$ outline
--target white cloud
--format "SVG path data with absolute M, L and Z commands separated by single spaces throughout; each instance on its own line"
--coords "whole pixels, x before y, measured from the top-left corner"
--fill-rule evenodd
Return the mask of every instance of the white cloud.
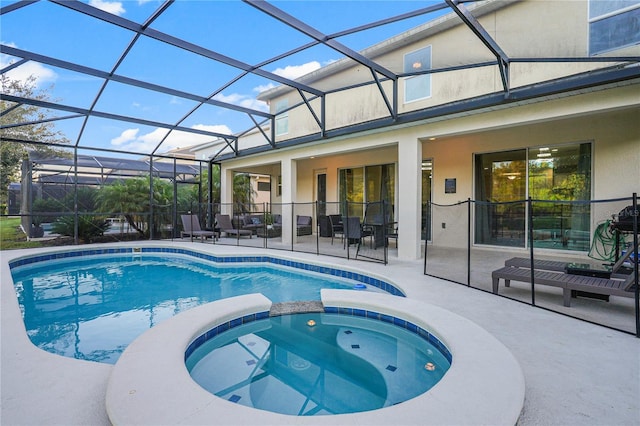
M 150 153 L 155 149 L 165 136 L 168 130 L 163 128 L 158 128 L 148 133 L 139 135 L 139 129 L 128 129 L 122 132 L 121 135 L 111 140 L 111 144 L 122 150 L 141 153 Z M 176 148 L 183 148 L 212 141 L 216 137 L 180 131 L 173 131 L 162 144 L 157 153 L 163 153 Z M 198 124 L 191 127 L 194 129 L 225 134 L 232 134 L 231 130 L 225 125 L 210 125 Z
M 26 81 L 31 76 L 35 77 L 36 88 L 41 88 L 55 82 L 59 76 L 53 70 L 33 61 L 29 61 L 6 73 L 6 74 L 11 80 Z M 0 54 L 0 70 L 10 65 L 17 59 L 5 54 Z M 2 44 L 12 47 L 18 47 L 13 43 L 8 43 L 2 42 Z
M 123 6 L 121 2 L 116 2 L 118 1 L 113 2 L 101 0 L 90 0 L 89 4 L 94 7 L 95 7 L 104 11 L 118 16 L 124 14 L 126 11 Z
M 234 93 L 229 95 L 219 94 L 214 97 L 214 99 L 220 101 L 260 111 L 268 112 L 268 105 L 264 102 L 258 100 L 251 96 L 237 93 Z
M 261 93 L 267 90 L 269 90 L 277 86 L 273 83 L 270 83 L 265 85 L 260 85 L 254 88 L 253 91 L 259 93 Z
M 230 134 L 232 133 L 230 128 L 226 125 L 210 125 L 199 124 L 192 126 L 193 129 L 206 131 L 226 134 Z
M 127 129 L 121 133 L 121 135 L 111 140 L 111 144 L 117 146 L 121 146 L 136 139 L 136 137 L 139 131 L 139 129 Z
M 314 71 L 321 68 L 321 64 L 317 61 L 313 61 L 300 65 L 290 65 L 283 68 L 277 68 L 273 73 L 286 78 L 292 79 L 296 79 L 304 75 Z

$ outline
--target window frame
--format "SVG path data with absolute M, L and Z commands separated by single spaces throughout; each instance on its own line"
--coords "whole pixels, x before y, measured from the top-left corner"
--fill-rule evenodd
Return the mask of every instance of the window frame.
M 284 135 L 289 133 L 288 111 L 287 109 L 289 105 L 288 99 L 284 98 L 276 102 L 275 111 L 275 117 L 274 121 L 275 131 L 275 135 L 278 136 Z
M 432 94 L 432 82 L 431 73 L 423 74 L 405 77 L 404 80 L 404 103 L 407 104 L 431 98 Z M 432 44 L 418 49 L 408 52 L 403 55 L 403 70 L 405 73 L 417 71 L 415 66 L 410 69 L 407 66 L 408 57 L 412 55 L 418 56 L 419 52 L 428 51 L 428 66 L 422 66 L 421 62 L 418 71 L 426 71 L 432 69 L 432 55 L 433 53 Z M 427 82 L 427 92 L 424 96 L 408 99 L 408 89 L 410 81 L 421 81 L 423 80 Z

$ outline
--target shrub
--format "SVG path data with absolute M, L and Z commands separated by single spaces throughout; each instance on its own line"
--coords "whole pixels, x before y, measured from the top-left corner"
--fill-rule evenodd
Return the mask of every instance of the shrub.
M 90 216 L 82 215 L 78 217 L 78 237 L 85 242 L 90 242 L 92 238 L 102 236 L 105 231 L 109 229 L 110 223 L 106 220 Z M 59 234 L 74 237 L 74 216 L 63 216 L 56 220 L 52 226 L 52 231 Z

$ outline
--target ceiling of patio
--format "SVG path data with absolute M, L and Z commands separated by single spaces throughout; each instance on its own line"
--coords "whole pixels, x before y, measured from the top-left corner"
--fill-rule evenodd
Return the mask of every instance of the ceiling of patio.
M 105 0 L 3 1 L 0 11 L 2 30 L 0 72 L 12 80 L 34 75 L 50 85 L 47 99 L 3 92 L 3 140 L 24 143 L 39 143 L 9 131 L 24 125 L 51 122 L 67 137 L 69 147 L 83 153 L 115 156 L 140 155 L 163 156 L 168 151 L 218 140 L 223 142 L 217 159 L 256 152 L 238 145 L 238 137 L 258 126 L 273 127 L 274 119 L 266 103 L 257 99 L 260 91 L 283 85 L 297 90 L 303 103 L 350 87 L 320 87 L 311 80 L 297 78 L 303 73 L 340 60 L 358 63 L 371 70 L 358 84 L 372 84 L 414 75 L 403 71 L 402 64 L 380 64 L 360 51 L 447 14 L 464 25 L 477 40 L 478 53 L 467 63 L 462 57 L 432 72 L 452 72 L 461 68 L 496 67 L 503 78 L 503 90 L 496 95 L 507 103 L 519 99 L 508 82 L 508 66 L 515 62 L 598 62 L 596 57 L 544 57 L 517 50 L 516 43 L 501 47 L 481 26 L 475 14 L 508 4 L 513 0 L 361 1 L 166 1 L 110 2 Z M 549 83 L 541 94 L 563 92 L 624 79 L 620 69 L 610 69 L 611 62 L 636 63 L 640 58 L 610 58 L 601 70 L 606 76 L 590 74 L 576 82 L 575 76 Z M 333 134 L 322 131 L 288 143 L 306 143 L 341 134 L 368 130 L 361 122 Z M 11 113 L 22 105 L 35 106 L 41 115 L 36 121 L 11 122 Z M 427 113 L 401 117 L 391 108 L 388 117 L 375 125 L 385 126 L 427 118 Z M 263 150 L 273 149 L 277 145 L 265 131 Z M 540 2 L 540 6 L 553 11 L 555 2 Z M 438 114 L 455 113 L 445 105 Z

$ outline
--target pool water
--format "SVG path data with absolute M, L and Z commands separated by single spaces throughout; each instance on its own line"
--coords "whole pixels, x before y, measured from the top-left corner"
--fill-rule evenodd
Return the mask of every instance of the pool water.
M 403 402 L 424 393 L 438 382 L 450 367 L 450 363 L 438 349 L 418 335 L 398 326 L 373 319 L 335 314 L 309 313 L 272 317 L 236 327 L 208 340 L 192 352 L 185 361 L 193 379 L 203 388 L 219 397 L 246 406 L 289 415 L 307 416 L 351 413 L 373 410 Z
M 34 263 L 12 269 L 13 280 L 29 338 L 36 346 L 53 353 L 74 358 L 114 364 L 128 344 L 145 331 L 159 322 L 198 305 L 225 298 L 250 293 L 262 293 L 274 302 L 309 300 L 320 300 L 320 288 L 353 289 L 356 281 L 264 263 L 252 264 L 218 264 L 188 256 L 135 254 L 88 256 Z M 366 290 L 383 291 L 368 285 Z

